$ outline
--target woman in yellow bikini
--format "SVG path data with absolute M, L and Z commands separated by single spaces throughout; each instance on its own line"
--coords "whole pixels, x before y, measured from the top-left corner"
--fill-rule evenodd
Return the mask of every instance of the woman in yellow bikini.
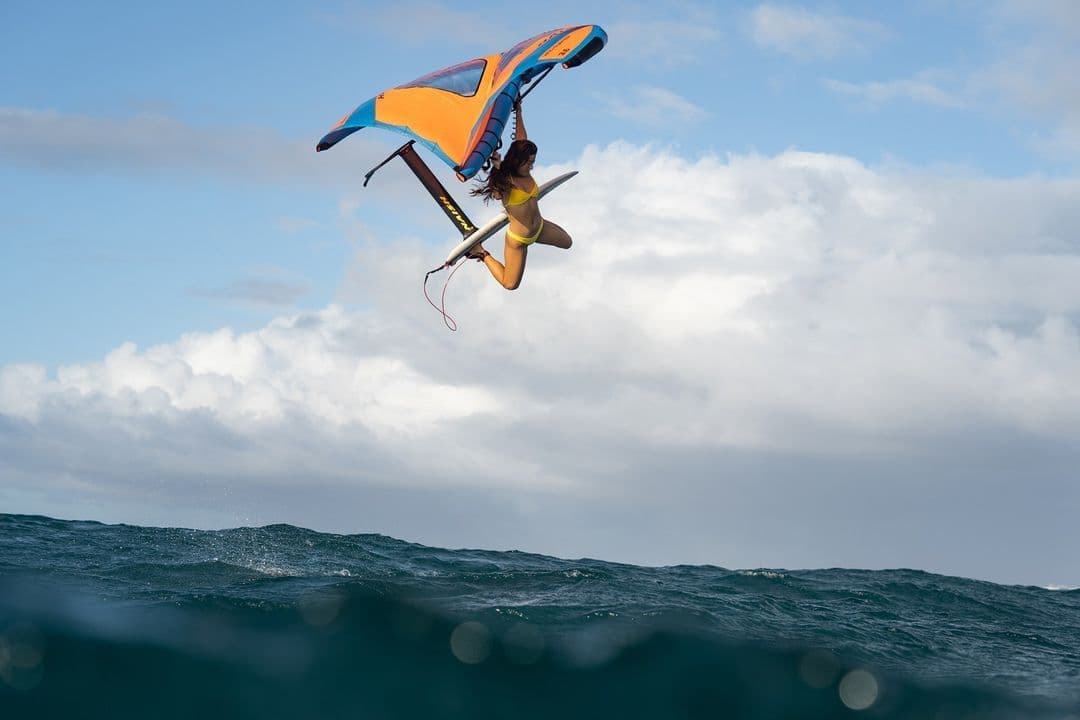
M 527 139 L 519 103 L 516 109 L 515 139 L 509 147 L 505 157 L 499 160 L 497 152 L 493 156 L 493 166 L 487 178 L 470 193 L 484 198 L 485 202 L 496 199 L 502 203 L 509 221 L 505 238 L 504 263 L 500 263 L 480 245 L 469 252 L 468 257 L 483 262 L 494 278 L 508 290 L 519 288 L 524 271 L 529 246 L 535 243 L 569 249 L 573 241 L 564 229 L 552 222 L 543 220 L 538 205 L 539 187 L 531 175 L 538 147 Z

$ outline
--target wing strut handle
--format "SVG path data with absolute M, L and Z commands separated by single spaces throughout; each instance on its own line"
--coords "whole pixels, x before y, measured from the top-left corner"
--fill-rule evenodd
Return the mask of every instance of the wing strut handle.
M 401 154 L 412 146 L 416 141 L 411 140 L 400 147 L 375 167 L 367 173 L 365 173 L 363 187 L 367 187 L 368 183 L 373 175 L 380 169 L 391 161 L 395 157 Z
M 410 140 L 396 150 L 382 162 L 365 175 L 364 187 L 366 187 L 372 175 L 395 157 L 400 156 L 435 201 L 440 208 L 464 237 L 467 237 L 477 229 L 459 205 L 413 148 L 414 140 Z

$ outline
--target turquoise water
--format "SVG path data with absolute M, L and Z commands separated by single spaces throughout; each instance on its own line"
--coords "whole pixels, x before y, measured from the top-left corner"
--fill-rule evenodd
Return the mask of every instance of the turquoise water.
M 1000 585 L 909 570 L 729 570 L 712 566 L 642 567 L 591 560 L 565 560 L 523 553 L 435 549 L 376 535 L 330 535 L 284 525 L 216 531 L 117 526 L 0 514 L 0 715 L 7 717 L 514 717 L 787 718 L 876 717 L 903 718 L 1080 717 L 1080 591 Z

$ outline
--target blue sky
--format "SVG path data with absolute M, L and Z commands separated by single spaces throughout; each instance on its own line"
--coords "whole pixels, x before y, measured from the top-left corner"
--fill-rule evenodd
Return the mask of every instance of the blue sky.
M 924 478 L 957 476 L 937 450 L 955 441 L 982 459 L 975 437 L 994 436 L 1046 484 L 1024 523 L 1055 529 L 1080 502 L 1048 461 L 1078 437 L 1075 395 L 1080 177 L 1080 10 L 1067 0 L 753 3 L 648 2 L 547 3 L 508 10 L 501 4 L 402 3 L 41 3 L 12 0 L 0 7 L 0 393 L 0 437 L 22 451 L 9 463 L 8 510 L 71 516 L 84 506 L 62 502 L 74 481 L 90 515 L 110 520 L 208 525 L 281 520 L 341 531 L 381 531 L 411 540 L 600 555 L 628 561 L 802 564 L 908 564 L 985 577 L 1080 583 L 1080 566 L 1051 552 L 1039 569 L 1005 568 L 961 542 L 948 562 L 905 548 L 900 529 L 864 553 L 844 554 L 840 535 L 803 552 L 750 531 L 714 537 L 692 501 L 671 503 L 670 518 L 698 517 L 701 535 L 650 547 L 639 545 L 625 516 L 582 529 L 563 493 L 585 492 L 603 507 L 600 477 L 617 476 L 610 455 L 629 442 L 642 453 L 637 469 L 658 465 L 690 485 L 701 481 L 700 465 L 741 466 L 744 452 L 758 459 L 763 482 L 790 483 L 782 457 L 825 454 L 832 479 L 896 466 L 896 452 Z M 418 282 L 454 242 L 448 225 L 403 169 L 391 165 L 361 191 L 362 175 L 401 142 L 399 136 L 367 130 L 316 156 L 314 143 L 339 117 L 379 91 L 446 65 L 502 49 L 542 30 L 580 22 L 598 23 L 610 33 L 609 47 L 583 67 L 554 74 L 525 104 L 530 135 L 540 142 L 539 175 L 580 168 L 573 190 L 545 205 L 577 225 L 573 257 L 535 255 L 527 289 L 509 296 L 462 271 L 449 294 L 464 331 L 449 336 L 421 296 Z M 302 512 L 272 490 L 289 484 L 264 468 L 270 438 L 291 436 L 297 445 L 272 464 L 331 488 L 329 497 L 361 498 L 394 484 L 468 494 L 482 483 L 466 472 L 415 464 L 415 447 L 448 447 L 488 426 L 530 428 L 540 445 L 563 437 L 561 411 L 599 432 L 576 466 L 539 454 L 462 458 L 479 468 L 527 466 L 534 506 L 510 493 L 490 505 L 530 526 L 531 508 L 561 508 L 566 529 L 474 532 L 475 519 L 423 524 L 396 495 L 379 516 L 351 518 L 313 504 Z M 156 490 L 178 505 L 173 515 L 108 460 L 53 462 L 58 445 L 73 459 L 88 445 L 130 449 L 144 431 L 149 444 L 178 442 L 207 460 L 186 475 L 147 456 L 146 471 L 172 477 Z M 184 490 L 195 477 L 234 499 L 209 505 Z M 559 360 L 583 355 L 600 360 L 534 368 L 530 363 L 559 340 Z M 428 155 L 476 220 L 490 213 Z M 942 523 L 980 488 L 968 477 L 940 512 Z M 369 462 L 398 479 L 349 479 L 349 469 Z M 249 449 L 225 452 L 202 444 L 219 430 Z M 594 391 L 613 403 L 597 417 L 577 403 Z M 358 383 L 359 372 L 382 388 L 323 386 L 328 376 Z M 639 509 L 655 502 L 653 479 L 641 473 Z M 1027 549 L 1037 553 L 1055 537 L 1032 531 Z M 434 358 L 475 370 L 467 379 L 441 368 Z M 894 478 L 880 492 L 902 498 L 908 486 Z M 1002 517 L 1015 499 L 990 492 Z M 366 437 L 361 449 L 344 449 L 351 431 Z M 712 458 L 679 473 L 681 457 Z M 666 423 L 649 416 L 672 403 Z M 135 431 L 132 416 L 158 428 Z M 977 522 L 994 528 L 996 509 Z
M 213 159 L 223 143 L 251 141 L 251 151 L 270 153 L 275 146 L 310 146 L 341 114 L 376 92 L 440 66 L 512 44 L 520 37 L 578 16 L 575 4 L 551 3 L 511 18 L 478 4 L 466 12 L 430 4 L 403 5 L 398 15 L 414 18 L 413 37 L 395 30 L 396 17 L 381 5 L 360 3 L 181 4 L 162 8 L 133 3 L 47 5 L 6 3 L 2 42 L 4 110 L 26 118 L 5 120 L 0 212 L 8 239 L 3 284 L 19 301 L 4 303 L 0 362 L 37 361 L 52 365 L 95 357 L 126 339 L 150 345 L 191 329 L 258 326 L 280 309 L 269 302 L 244 302 L 244 286 L 281 285 L 283 304 L 315 309 L 333 300 L 348 246 L 324 232 L 347 174 L 341 169 L 320 183 L 316 158 L 298 176 L 285 167 L 267 175 L 257 159 L 245 164 L 240 152 Z M 1076 163 L 1033 150 L 1034 137 L 1054 132 L 1056 118 L 1011 107 L 992 91 L 969 90 L 976 78 L 1040 32 L 968 3 L 924 3 L 900 10 L 862 3 L 806 5 L 595 3 L 587 19 L 612 29 L 612 43 L 594 64 L 556 79 L 530 104 L 528 117 L 545 139 L 545 157 L 564 162 L 585 146 L 620 140 L 678 148 L 682 153 L 777 152 L 790 148 L 842 154 L 868 163 L 897 162 L 925 166 L 953 166 L 997 176 L 1068 172 Z M 889 100 L 874 102 L 830 88 L 829 84 L 898 83 L 923 75 L 956 105 L 914 101 L 901 89 Z M 754 29 L 763 7 L 809 23 L 803 37 Z M 664 116 L 639 89 L 660 88 L 681 98 L 692 111 Z M 354 152 L 347 160 L 361 176 L 377 155 Z M 166 124 L 173 135 L 156 148 L 151 118 Z M 422 198 L 395 198 L 406 213 Z M 176 140 L 206 157 L 187 158 Z M 17 132 L 34 133 L 33 147 L 15 150 L 28 141 Z M 124 143 L 128 134 L 140 136 L 135 149 Z M 396 138 L 370 138 L 389 147 Z

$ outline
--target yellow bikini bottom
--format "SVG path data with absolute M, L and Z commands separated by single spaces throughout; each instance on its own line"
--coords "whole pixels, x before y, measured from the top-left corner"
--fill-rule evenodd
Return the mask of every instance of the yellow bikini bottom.
M 507 237 L 523 245 L 531 245 L 539 238 L 543 231 L 544 226 L 544 222 L 542 219 L 536 233 L 528 237 L 524 237 L 513 232 L 508 229 L 506 232 Z

